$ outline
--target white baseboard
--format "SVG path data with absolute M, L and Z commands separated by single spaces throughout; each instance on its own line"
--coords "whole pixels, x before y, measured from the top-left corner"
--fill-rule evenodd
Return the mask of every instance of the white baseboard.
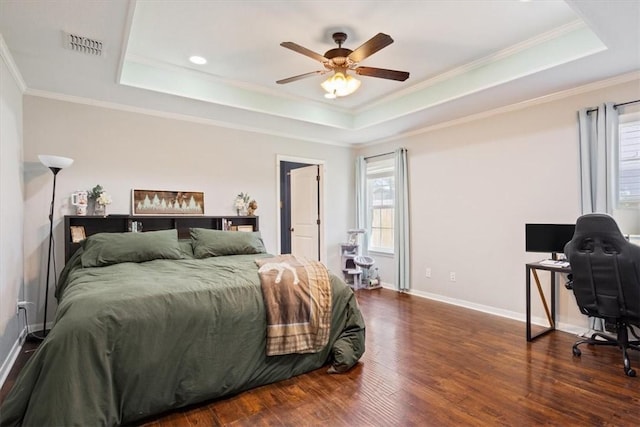
M 498 309 L 494 307 L 472 303 L 468 301 L 451 298 L 436 294 L 421 291 L 409 290 L 409 294 L 428 299 L 443 302 L 449 304 L 482 312 L 489 314 L 524 322 L 522 313 Z M 583 333 L 588 329 L 587 325 L 578 325 L 556 322 L 556 329 L 565 332 L 576 335 Z M 548 322 L 546 318 L 538 317 L 533 316 L 531 320 L 533 324 L 541 326 L 548 326 Z M 387 289 L 396 290 L 393 284 L 383 283 L 382 286 Z
M 19 336 L 12 347 L 7 357 L 4 361 L 0 367 L 0 388 L 3 386 L 15 362 L 19 355 L 26 338 L 27 333 L 27 329 L 26 327 L 20 332 Z
M 6 359 L 2 363 L 0 367 L 0 388 L 3 386 L 15 362 L 18 357 L 27 337 L 27 331 L 40 330 L 43 324 L 32 325 L 34 324 L 24 327 L 21 331 L 18 338 L 14 344 Z M 53 326 L 55 322 L 51 321 L 46 323 L 46 329 L 50 330 Z

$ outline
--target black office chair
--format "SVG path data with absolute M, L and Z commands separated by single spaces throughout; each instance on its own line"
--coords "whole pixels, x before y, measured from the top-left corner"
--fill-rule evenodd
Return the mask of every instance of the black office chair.
M 606 322 L 615 324 L 617 338 L 601 333 L 593 333 L 591 337 L 577 341 L 573 346 L 573 355 L 580 356 L 581 352 L 578 346 L 582 344 L 616 346 L 622 349 L 625 374 L 631 377 L 636 376 L 636 371 L 631 368 L 627 349 L 640 350 L 640 339 L 633 326 L 640 327 L 640 247 L 628 242 L 622 234 L 613 218 L 604 214 L 588 214 L 578 218 L 573 239 L 566 244 L 564 251 L 570 263 L 573 277 L 571 285 L 580 311 L 586 315 L 605 319 Z M 629 330 L 636 340 L 629 342 Z

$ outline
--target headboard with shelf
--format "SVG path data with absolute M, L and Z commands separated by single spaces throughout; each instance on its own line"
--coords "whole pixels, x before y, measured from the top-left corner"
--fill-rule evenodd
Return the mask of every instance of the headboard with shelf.
M 171 216 L 145 216 L 123 215 L 109 215 L 105 217 L 97 216 L 84 216 L 66 215 L 64 219 L 65 262 L 69 260 L 75 251 L 81 246 L 82 242 L 73 242 L 71 227 L 81 227 L 86 237 L 95 234 L 105 232 L 130 232 L 134 229 L 138 232 L 177 229 L 179 239 L 190 239 L 189 228 L 203 228 L 221 230 L 239 227 L 250 227 L 254 231 L 259 231 L 259 220 L 257 216 L 189 216 L 185 215 Z

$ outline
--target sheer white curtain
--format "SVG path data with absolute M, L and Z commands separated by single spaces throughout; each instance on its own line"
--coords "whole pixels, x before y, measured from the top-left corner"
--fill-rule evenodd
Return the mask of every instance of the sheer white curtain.
M 593 213 L 605 213 L 612 214 L 613 210 L 615 189 L 614 170 L 618 160 L 617 146 L 618 130 L 618 113 L 613 103 L 605 103 L 596 108 L 578 110 L 579 126 L 579 136 L 582 214 Z M 590 335 L 592 331 L 604 331 L 604 319 L 589 317 L 589 331 L 582 335 Z
M 356 204 L 355 208 L 356 220 L 356 229 L 368 229 L 367 220 L 367 204 L 366 193 L 367 189 L 366 180 L 366 173 L 367 171 L 366 160 L 364 156 L 358 156 L 356 159 L 356 165 L 355 169 L 356 173 L 356 184 L 355 188 Z M 368 234 L 364 233 L 362 240 L 362 253 L 367 253 L 368 245 Z
M 582 213 L 605 213 L 612 214 L 615 192 L 613 171 L 618 160 L 617 147 L 618 125 L 618 113 L 612 102 L 600 105 L 597 109 L 583 109 L 578 112 L 579 120 L 581 192 Z
M 394 151 L 394 156 L 395 164 L 394 171 L 395 175 L 394 180 L 395 185 L 394 226 L 394 252 L 396 264 L 395 280 L 396 286 L 399 291 L 408 291 L 410 288 L 410 252 L 409 229 L 409 201 L 407 163 L 407 150 L 404 148 L 400 148 Z
M 400 291 L 408 291 L 410 287 L 410 255 L 409 232 L 408 180 L 407 169 L 407 151 L 404 147 L 394 151 L 394 245 L 395 277 L 396 288 Z M 366 159 L 360 155 L 356 160 L 355 170 L 356 174 L 356 228 L 369 229 L 367 197 L 367 166 Z M 368 249 L 368 240 L 366 232 L 363 247 Z

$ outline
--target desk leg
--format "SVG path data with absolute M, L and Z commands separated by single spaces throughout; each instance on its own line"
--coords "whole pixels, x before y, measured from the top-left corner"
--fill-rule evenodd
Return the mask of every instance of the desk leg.
M 557 272 L 550 272 L 551 275 L 550 280 L 550 287 L 551 310 L 551 316 L 550 323 L 553 329 L 556 330 L 556 280 Z
M 543 304 L 547 318 L 551 327 L 555 329 L 555 323 L 550 312 L 546 299 L 541 286 L 539 278 L 537 274 L 537 270 L 534 269 L 532 272 L 538 289 L 539 294 Z M 555 306 L 555 293 L 552 289 L 552 301 Z M 553 285 L 554 280 L 553 279 L 554 274 L 555 273 L 551 272 L 552 277 L 552 281 L 551 286 L 553 289 L 554 283 Z
M 555 330 L 555 307 L 556 303 L 555 286 L 555 272 L 550 272 L 551 276 L 551 310 L 550 310 L 541 285 L 536 269 L 527 266 L 526 289 L 527 296 L 526 309 L 526 337 L 528 342 L 532 341 L 537 338 L 551 331 Z M 531 274 L 533 274 L 540 297 L 550 326 L 544 330 L 535 335 L 532 335 L 531 328 Z
M 532 341 L 531 326 L 531 269 L 528 265 L 526 268 L 526 336 L 527 342 Z

